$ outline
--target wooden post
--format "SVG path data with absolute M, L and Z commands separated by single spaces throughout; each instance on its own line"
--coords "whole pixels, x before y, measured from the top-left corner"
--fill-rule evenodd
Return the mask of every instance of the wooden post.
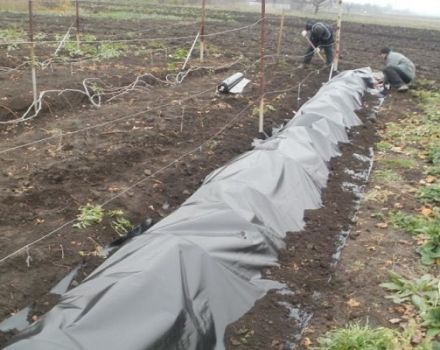
M 338 66 L 340 53 L 341 35 L 342 16 L 343 10 L 343 2 L 342 0 L 338 0 L 339 9 L 337 21 L 336 31 L 335 50 L 335 54 L 333 62 L 333 70 L 336 71 L 338 70 Z
M 284 23 L 284 10 L 282 10 L 280 26 L 278 38 L 277 49 L 277 62 L 279 62 L 279 58 L 281 53 L 281 46 L 283 33 Z
M 260 102 L 259 119 L 259 123 L 258 132 L 263 135 L 264 131 L 264 103 L 265 81 L 265 67 L 264 63 L 265 49 L 265 0 L 261 0 L 261 32 L 260 37 L 261 41 L 260 48 L 260 72 L 261 76 L 260 85 Z
M 30 49 L 31 63 L 32 85 L 33 93 L 34 107 L 36 114 L 38 110 L 37 105 L 38 94 L 37 90 L 36 67 L 36 62 L 34 49 L 33 26 L 33 17 L 32 4 L 32 0 L 28 0 L 29 12 L 29 33 Z
M 203 62 L 204 60 L 205 40 L 204 33 L 205 35 L 205 26 L 206 6 L 206 0 L 202 0 L 202 16 L 201 20 L 200 37 L 200 61 Z
M 76 33 L 77 49 L 79 52 L 80 48 L 80 26 L 79 9 L 79 0 L 76 0 L 75 4 L 76 6 Z
M 184 64 L 181 69 L 183 71 L 185 69 L 188 62 L 191 56 L 193 50 L 196 44 L 198 39 L 199 39 L 200 33 L 201 32 L 198 32 L 192 45 L 188 53 L 185 61 Z

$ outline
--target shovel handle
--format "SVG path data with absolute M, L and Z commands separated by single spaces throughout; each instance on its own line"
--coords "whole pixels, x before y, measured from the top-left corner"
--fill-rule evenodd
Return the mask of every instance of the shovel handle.
M 319 51 L 317 51 L 317 49 L 314 44 L 313 44 L 309 38 L 310 37 L 305 36 L 305 38 L 314 50 L 318 55 L 323 62 L 326 63 L 326 61 L 323 57 Z

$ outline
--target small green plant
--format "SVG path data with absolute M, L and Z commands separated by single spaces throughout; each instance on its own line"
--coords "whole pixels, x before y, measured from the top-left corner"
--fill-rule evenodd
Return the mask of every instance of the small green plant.
M 392 294 L 387 297 L 395 303 L 400 304 L 410 302 L 414 305 L 423 321 L 423 326 L 427 327 L 427 335 L 429 338 L 440 334 L 440 280 L 428 274 L 416 279 L 410 280 L 406 279 L 395 272 L 390 271 L 390 282 L 381 284 L 382 287 L 392 293 Z
M 92 205 L 88 203 L 88 204 L 79 208 L 80 214 L 77 215 L 77 222 L 72 226 L 78 228 L 83 229 L 101 222 L 104 216 L 104 211 L 102 207 L 98 205 Z
M 64 44 L 64 48 L 69 56 L 73 57 L 80 56 L 96 56 L 97 52 L 97 43 L 95 43 L 96 39 L 95 35 L 86 34 L 81 36 L 80 46 L 78 47 L 76 40 L 67 40 Z M 62 36 L 56 36 L 56 40 L 58 41 L 62 40 Z
M 440 219 L 437 211 L 434 207 L 434 218 L 426 218 L 418 216 L 405 214 L 401 212 L 394 213 L 389 217 L 394 226 L 407 232 L 414 235 L 423 235 L 424 239 L 424 244 L 418 248 L 418 252 L 421 256 L 422 264 L 429 265 L 439 262 L 440 256 Z
M 435 166 L 439 166 L 440 164 L 440 146 L 438 145 L 431 145 L 428 149 L 426 153 L 427 159 L 426 158 L 427 161 Z
M 389 350 L 440 350 L 440 343 L 432 341 L 428 336 L 415 346 L 413 340 L 418 331 L 416 321 L 410 320 L 402 332 L 382 327 L 374 328 L 367 326 L 361 326 L 357 324 L 347 326 L 347 327 L 328 332 L 325 336 L 318 339 L 319 346 L 312 349 L 316 350 L 380 350 L 384 349 Z
M 24 31 L 20 28 L 7 28 L 5 29 L 0 29 L 0 44 L 3 43 L 8 43 L 6 50 L 9 52 L 17 49 L 21 46 L 17 44 L 14 44 L 26 40 L 26 32 Z
M 392 350 L 396 349 L 397 350 L 396 345 L 397 340 L 394 331 L 390 329 L 381 327 L 379 328 L 372 328 L 368 325 L 362 326 L 358 324 L 352 324 L 347 327 L 328 332 L 322 337 L 318 339 L 319 346 L 314 348 L 316 350 Z
M 111 226 L 114 230 L 114 231 L 120 235 L 123 235 L 132 229 L 133 229 L 134 225 L 127 219 L 123 217 L 117 217 L 116 219 L 111 222 Z
M 178 48 L 175 52 L 175 53 L 170 55 L 170 58 L 174 61 L 180 61 L 185 60 L 188 54 L 188 50 L 184 48 Z
M 382 283 L 380 286 L 393 293 L 387 297 L 397 304 L 400 304 L 414 300 L 413 297 L 427 299 L 425 300 L 430 300 L 433 306 L 437 304 L 439 300 L 438 288 L 439 280 L 428 274 L 417 279 L 411 280 L 406 279 L 394 271 L 389 271 L 389 278 L 390 282 Z
M 122 236 L 123 235 L 132 229 L 133 229 L 134 225 L 126 218 L 124 216 L 124 212 L 121 210 L 114 210 L 108 212 L 108 215 L 114 219 L 111 222 L 111 226 L 115 232 Z
M 413 215 L 409 215 L 402 212 L 395 212 L 390 215 L 390 219 L 394 227 L 405 231 L 411 234 L 417 234 L 421 228 L 422 228 L 428 223 L 428 219 Z
M 120 43 L 103 43 L 98 47 L 97 57 L 103 59 L 108 59 L 115 58 L 123 56 L 127 49 L 128 48 L 124 45 Z
M 440 185 L 438 182 L 437 184 L 433 184 L 425 187 L 420 188 L 416 196 L 420 202 L 421 201 L 424 204 L 434 204 L 432 205 L 440 204 Z
M 124 214 L 124 212 L 122 210 L 118 209 L 114 210 L 112 210 L 108 211 L 108 215 L 113 218 L 116 217 L 123 216 Z
M 422 256 L 422 263 L 426 265 L 430 265 L 435 263 L 440 264 L 440 220 L 433 220 L 426 226 L 418 231 L 426 235 L 427 239 L 425 244 L 418 249 L 418 253 Z

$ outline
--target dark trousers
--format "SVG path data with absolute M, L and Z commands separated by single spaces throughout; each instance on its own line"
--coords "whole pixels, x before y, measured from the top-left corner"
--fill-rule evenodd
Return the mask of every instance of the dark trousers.
M 405 84 L 407 84 L 411 82 L 411 80 L 403 71 L 396 67 L 388 66 L 383 70 L 384 76 L 384 84 L 388 84 L 388 83 L 394 88 L 398 88 Z
M 331 42 L 323 42 L 319 43 L 314 47 L 322 48 L 324 49 L 326 57 L 326 63 L 327 65 L 331 65 L 333 61 L 333 42 L 329 41 Z M 304 57 L 304 64 L 310 64 L 314 54 L 314 48 L 311 46 L 309 46 L 306 51 Z

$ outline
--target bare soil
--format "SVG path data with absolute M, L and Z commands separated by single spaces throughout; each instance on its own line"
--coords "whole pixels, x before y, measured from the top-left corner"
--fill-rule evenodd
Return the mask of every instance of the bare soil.
M 0 260 L 21 249 L 19 253 L 0 263 L 0 321 L 30 304 L 34 304 L 33 319 L 40 317 L 54 302 L 48 291 L 79 263 L 84 266 L 72 285 L 77 284 L 102 262 L 96 251 L 119 238 L 107 219 L 100 225 L 81 230 L 71 226 L 81 205 L 107 203 L 105 210 L 122 209 L 133 223 L 140 224 L 151 218 L 154 223 L 174 210 L 196 189 L 207 174 L 251 147 L 252 140 L 257 134 L 257 114 L 253 112 L 259 97 L 258 59 L 259 55 L 258 25 L 226 35 L 209 38 L 207 61 L 202 64 L 193 58 L 189 66 L 194 69 L 179 86 L 165 83 L 167 75 L 177 73 L 169 67 L 171 53 L 178 48 L 191 46 L 191 40 L 167 40 L 165 44 L 169 51 L 135 55 L 133 44 L 125 56 L 108 60 L 75 64 L 56 64 L 38 72 L 39 90 L 79 88 L 85 78 L 96 77 L 112 87 L 128 85 L 140 74 L 151 73 L 163 81 L 146 80 L 148 91 L 132 91 L 97 108 L 93 107 L 85 96 L 73 93 L 63 95 L 51 94 L 45 101 L 42 112 L 29 122 L 0 127 L 0 211 Z M 352 153 L 367 154 L 375 139 L 376 124 L 367 123 L 351 132 L 352 144 L 342 146 L 343 156 L 332 162 L 332 173 L 327 190 L 323 193 L 325 208 L 306 214 L 307 224 L 306 231 L 289 235 L 287 249 L 280 257 L 280 268 L 265 271 L 266 276 L 286 283 L 295 294 L 286 296 L 272 291 L 256 304 L 255 308 L 230 328 L 225 339 L 228 348 L 264 349 L 289 347 L 301 338 L 302 327 L 290 317 L 285 302 L 314 315 L 311 322 L 319 333 L 338 318 L 331 295 L 343 303 L 354 276 L 342 272 L 343 264 L 333 267 L 341 231 L 353 227 L 356 199 L 351 192 L 341 191 L 341 183 L 351 178 L 343 169 L 356 169 L 366 165 L 353 157 Z M 305 47 L 299 34 L 305 19 L 287 18 L 283 54 L 290 55 L 277 64 L 271 56 L 266 59 L 267 103 L 272 106 L 266 115 L 266 131 L 293 117 L 292 112 L 313 95 L 328 78 L 328 71 L 322 68 L 317 57 L 311 70 L 296 70 Z M 371 65 L 381 67 L 377 53 L 383 45 L 390 45 L 406 54 L 416 62 L 420 77 L 440 78 L 440 68 L 437 63 L 440 42 L 434 39 L 438 33 L 433 31 L 347 24 L 344 29 L 341 69 Z M 83 21 L 84 32 L 94 34 L 97 38 L 131 32 L 147 37 L 176 37 L 195 34 L 194 26 L 187 22 L 143 21 L 120 21 L 88 19 Z M 29 68 L 0 76 L 0 121 L 12 120 L 23 113 L 32 101 Z M 237 71 L 245 72 L 252 82 L 242 96 L 226 96 L 215 94 L 218 82 Z M 37 29 L 54 35 L 64 33 L 70 20 L 49 16 L 37 16 Z M 258 20 L 257 15 L 239 14 L 235 23 L 212 22 L 207 25 L 208 34 L 251 24 Z M 270 55 L 276 52 L 279 18 L 270 17 L 266 53 Z M 0 66 L 13 67 L 25 61 L 25 48 L 0 56 Z M 0 14 L 0 24 L 21 23 L 18 15 Z M 376 283 L 376 265 L 366 266 L 371 275 L 362 278 L 365 283 Z M 404 100 L 408 109 L 412 109 L 412 101 L 401 95 L 390 98 L 399 107 Z M 39 58 L 49 58 L 55 48 L 37 49 Z M 0 345 L 5 345 L 10 333 L 0 336 Z M 385 121 L 397 116 L 391 112 L 380 117 Z M 43 143 L 37 140 L 53 137 Z M 341 319 L 346 315 L 340 307 Z M 40 238 L 40 242 L 25 247 Z

